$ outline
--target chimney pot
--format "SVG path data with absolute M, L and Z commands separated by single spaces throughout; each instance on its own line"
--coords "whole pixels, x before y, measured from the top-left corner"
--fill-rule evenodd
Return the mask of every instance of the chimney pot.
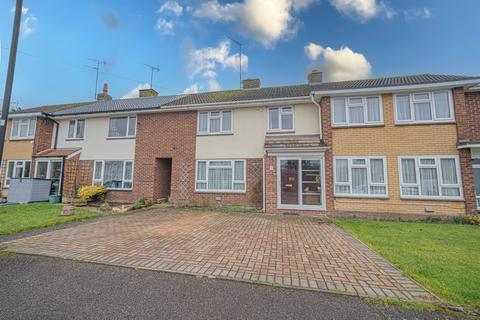
M 140 89 L 139 92 L 139 97 L 153 97 L 158 96 L 158 92 L 152 88 L 148 88 L 150 89 Z
M 256 78 L 257 79 L 245 79 L 242 81 L 242 85 L 243 89 L 256 89 L 261 87 L 261 83 L 260 79 Z
M 106 83 L 104 83 L 103 88 L 103 92 L 97 94 L 97 99 L 98 101 L 107 100 L 112 100 L 112 98 L 109 94 L 108 96 L 108 84 Z
M 323 72 L 319 70 L 315 69 L 314 69 L 307 75 L 308 84 L 319 84 L 323 82 Z
M 108 92 L 108 84 L 106 83 L 104 83 L 103 87 L 103 91 L 106 95 Z

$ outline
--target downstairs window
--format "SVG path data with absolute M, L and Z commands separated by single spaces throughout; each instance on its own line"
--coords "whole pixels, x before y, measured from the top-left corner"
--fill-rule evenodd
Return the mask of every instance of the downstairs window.
M 104 185 L 107 189 L 114 190 L 131 190 L 133 182 L 133 161 L 129 160 L 114 160 L 116 161 L 108 160 L 95 160 L 94 165 L 93 184 L 99 184 Z
M 245 160 L 197 160 L 196 169 L 196 191 L 232 192 L 244 192 L 246 187 L 245 170 L 246 172 L 245 164 L 246 164 Z

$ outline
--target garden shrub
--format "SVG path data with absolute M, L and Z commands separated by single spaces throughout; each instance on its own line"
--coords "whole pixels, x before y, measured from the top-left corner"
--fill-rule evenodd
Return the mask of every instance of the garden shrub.
M 107 193 L 107 189 L 102 185 L 90 185 L 88 186 L 83 186 L 79 188 L 78 193 L 78 198 L 82 200 L 89 201 L 99 200 L 103 199 L 106 193 Z
M 470 225 L 474 225 L 479 226 L 480 224 L 480 216 L 476 215 L 478 216 L 471 215 L 467 215 L 463 217 L 462 218 L 462 223 L 465 224 Z
M 134 202 L 132 209 L 136 210 L 137 209 L 145 208 L 153 205 L 153 201 L 152 200 L 145 197 L 143 197 Z

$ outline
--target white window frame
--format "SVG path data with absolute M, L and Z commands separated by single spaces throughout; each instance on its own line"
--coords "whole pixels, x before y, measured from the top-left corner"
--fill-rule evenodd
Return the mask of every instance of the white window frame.
M 476 194 L 477 208 L 479 211 L 480 209 L 480 194 Z M 472 167 L 474 169 L 480 169 L 480 163 L 478 164 L 473 164 Z M 480 160 L 480 158 L 478 159 L 474 158 L 471 160 Z M 475 189 L 475 187 L 473 188 Z M 475 190 L 473 191 L 475 192 Z
M 400 187 L 400 199 L 441 200 L 452 200 L 459 201 L 464 200 L 463 196 L 462 179 L 460 168 L 460 160 L 458 155 L 424 155 L 420 156 L 398 156 L 398 168 Z M 439 196 L 426 196 L 420 195 L 421 190 L 420 167 L 425 168 L 435 168 L 437 171 L 437 176 L 439 192 Z M 443 178 L 441 168 L 441 159 L 455 159 L 457 180 L 457 184 L 447 184 L 443 183 Z M 417 182 L 415 183 L 403 183 L 402 159 L 415 159 L 415 171 Z M 442 188 L 449 188 L 459 187 L 459 196 L 442 196 Z M 418 189 L 419 195 L 404 195 L 402 191 L 402 187 L 417 187 Z M 429 165 L 420 164 L 420 159 L 435 159 L 435 164 Z
M 58 193 L 61 190 L 63 182 L 63 178 L 64 172 L 63 173 L 64 166 L 64 162 L 62 158 L 37 158 L 35 161 L 35 168 L 34 177 L 38 179 L 38 163 L 43 162 L 47 162 L 47 166 L 46 179 L 52 179 L 52 163 L 54 162 L 58 162 L 61 164 L 60 169 L 60 177 L 58 178 L 59 182 L 58 189 Z
M 94 160 L 93 168 L 92 185 L 94 185 L 98 184 L 103 185 L 104 180 L 105 168 L 105 162 L 110 161 L 114 161 L 123 162 L 122 179 L 122 187 L 120 188 L 115 188 L 107 187 L 107 190 L 127 191 L 131 191 L 133 188 L 134 166 L 134 160 L 122 160 L 112 159 L 114 160 L 108 159 L 110 160 Z M 132 165 L 132 174 L 131 179 L 127 179 L 125 178 L 126 170 L 126 163 L 131 161 Z M 102 165 L 101 173 L 101 178 L 99 179 L 95 179 L 96 173 L 96 163 L 101 163 Z M 132 187 L 128 188 L 123 187 L 123 186 L 125 182 L 130 182 Z
M 247 182 L 246 159 L 197 159 L 195 166 L 195 192 L 206 193 L 246 193 Z M 232 168 L 232 189 L 228 190 L 216 189 L 209 189 L 208 187 L 209 183 L 208 178 L 208 174 L 210 166 L 210 162 L 217 161 L 230 162 L 230 165 L 226 166 L 213 166 L 213 168 Z M 243 161 L 243 180 L 234 180 L 235 176 L 235 161 Z M 198 163 L 205 162 L 206 164 L 206 169 L 205 180 L 198 180 Z M 234 190 L 233 187 L 235 183 L 243 183 L 245 189 L 241 190 Z M 207 183 L 207 189 L 197 189 L 197 183 Z
M 379 198 L 384 199 L 389 197 L 389 190 L 387 170 L 387 160 L 386 156 L 339 156 L 334 158 L 333 174 L 334 178 L 334 197 L 359 198 Z M 352 179 L 352 168 L 367 168 L 367 184 L 368 194 L 353 194 Z M 383 169 L 384 181 L 383 183 L 373 182 L 371 180 L 371 166 L 370 162 L 373 158 L 373 160 L 380 159 L 383 161 Z M 347 160 L 348 166 L 348 182 L 337 182 L 336 171 L 336 164 L 337 160 Z M 372 194 L 370 190 L 371 186 L 381 186 L 385 187 L 386 194 Z M 337 193 L 335 187 L 338 186 L 349 186 L 350 190 L 350 193 Z M 361 165 L 353 164 L 353 159 L 361 159 L 365 160 L 365 165 Z
M 406 93 L 398 93 L 393 96 L 393 102 L 395 118 L 395 124 L 399 125 L 406 124 L 418 124 L 441 123 L 451 123 L 455 122 L 455 117 L 452 90 L 437 90 L 435 91 L 425 91 Z M 444 93 L 445 91 L 448 95 L 449 109 L 451 117 L 449 118 L 436 118 L 436 108 L 435 104 L 434 93 Z M 410 120 L 398 120 L 397 103 L 397 96 L 409 96 L 410 108 Z M 432 120 L 415 120 L 415 107 L 414 103 L 418 103 L 420 102 L 429 102 L 431 106 Z M 427 99 L 420 99 L 420 100 L 413 98 L 419 94 L 428 94 L 429 98 Z
M 108 122 L 107 133 L 107 138 L 110 139 L 124 139 L 135 138 L 136 136 L 137 129 L 138 119 L 137 115 L 133 114 L 134 115 L 126 115 L 110 117 Z M 110 136 L 110 132 L 111 120 L 114 119 L 119 119 L 121 118 L 127 118 L 127 122 L 126 135 L 124 136 Z M 135 131 L 133 135 L 129 135 L 130 123 L 130 118 L 133 118 L 131 117 L 135 117 Z
M 215 135 L 232 134 L 233 132 L 233 118 L 234 114 L 233 110 L 221 110 L 217 111 L 201 111 L 197 112 L 197 135 Z M 218 132 L 210 132 L 210 120 L 212 117 L 212 112 L 214 113 L 218 113 L 220 114 L 218 118 L 220 119 L 220 131 Z M 231 116 L 230 130 L 224 130 L 223 125 L 223 121 L 224 113 L 226 112 L 230 112 Z M 203 114 L 207 114 L 207 131 L 200 131 L 200 115 Z
M 269 107 L 267 110 L 267 132 L 271 133 L 280 132 L 294 132 L 295 130 L 295 107 L 292 105 L 286 105 L 288 106 Z M 273 109 L 278 109 L 278 119 L 279 127 L 278 129 L 272 128 L 270 128 L 270 110 L 275 110 Z M 282 114 L 291 114 L 292 116 L 292 128 L 290 128 L 286 129 L 282 128 Z M 288 108 L 292 109 L 290 110 L 292 111 L 284 111 L 286 110 L 283 110 Z
M 16 118 L 12 120 L 10 132 L 10 140 L 29 140 L 34 139 L 36 131 L 37 122 L 37 118 Z M 26 121 L 27 127 L 27 135 L 25 136 L 20 136 L 21 126 L 23 121 Z M 32 119 L 34 123 L 34 127 L 33 134 L 31 135 L 29 134 L 31 127 Z M 18 124 L 17 128 L 17 132 L 14 132 L 14 123 L 17 122 Z
M 331 119 L 332 127 L 354 127 L 375 126 L 384 125 L 383 101 L 381 95 L 374 95 L 370 96 L 362 96 L 340 97 L 332 97 L 331 104 Z M 380 121 L 368 121 L 368 117 L 367 98 L 379 98 L 380 117 Z M 334 100 L 338 100 L 343 99 L 345 103 L 346 122 L 335 122 L 334 115 Z M 350 114 L 349 109 L 352 107 L 358 107 L 363 106 L 364 118 L 364 123 L 350 123 Z M 350 104 L 350 99 L 362 99 L 362 104 Z
M 5 176 L 3 188 L 9 188 L 10 182 L 13 176 L 14 177 L 16 172 L 18 168 L 22 168 L 25 169 L 26 162 L 30 162 L 30 170 L 27 177 L 25 174 L 25 170 L 23 171 L 22 178 L 25 178 L 30 177 L 30 173 L 32 164 L 32 160 L 6 160 Z M 12 161 L 14 164 L 13 172 L 12 173 L 12 177 L 8 177 L 8 171 L 9 165 Z M 17 162 L 22 162 L 22 165 L 17 165 Z
M 82 140 L 85 138 L 86 126 L 86 119 L 72 119 L 68 121 L 67 134 L 66 140 Z M 77 137 L 78 123 L 79 121 L 83 121 L 84 125 L 84 128 L 83 137 Z M 74 136 L 69 138 L 70 124 L 73 120 L 74 122 Z

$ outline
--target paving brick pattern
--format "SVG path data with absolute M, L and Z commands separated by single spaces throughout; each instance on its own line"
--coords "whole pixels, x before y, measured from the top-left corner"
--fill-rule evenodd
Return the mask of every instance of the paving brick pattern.
M 148 269 L 183 273 L 309 289 L 329 291 L 379 298 L 389 298 L 415 301 L 438 302 L 437 298 L 393 267 L 384 259 L 341 229 L 330 223 L 310 217 L 256 214 L 234 214 L 168 209 L 114 217 L 93 223 L 43 234 L 2 244 L 6 251 L 42 255 Z

